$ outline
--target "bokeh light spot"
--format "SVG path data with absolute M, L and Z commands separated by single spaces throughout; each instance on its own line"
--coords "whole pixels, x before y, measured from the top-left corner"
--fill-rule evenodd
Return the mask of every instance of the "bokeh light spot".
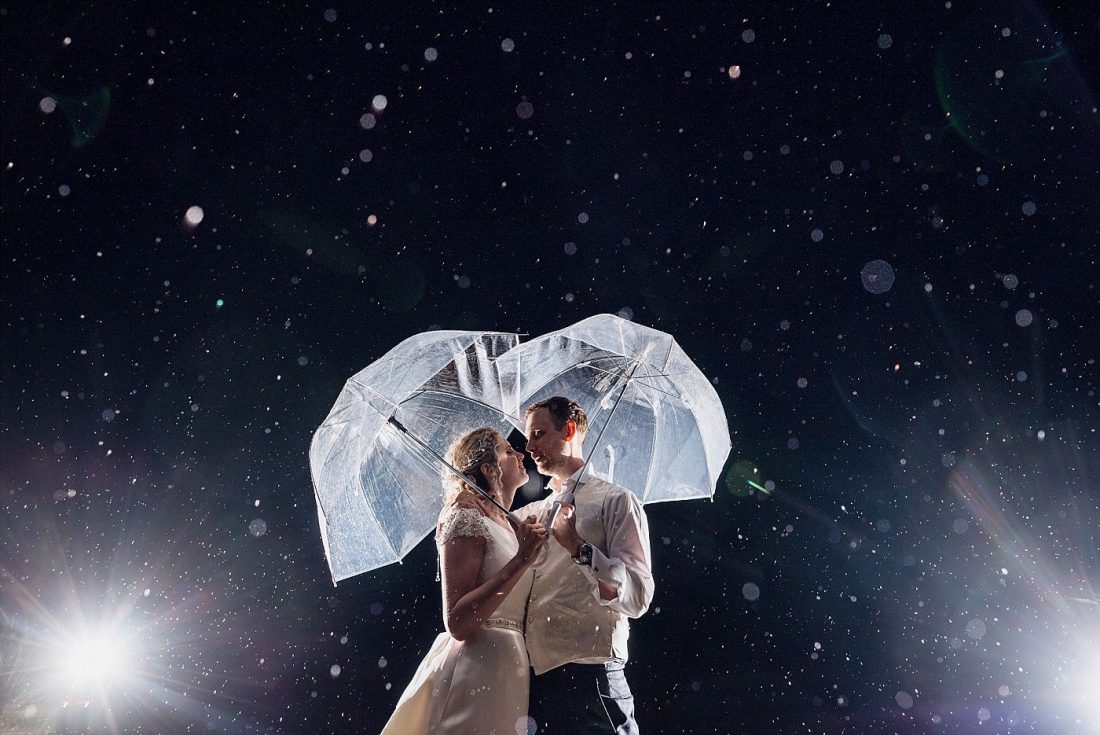
M 866 290 L 877 295 L 885 293 L 891 289 L 895 280 L 895 273 L 890 264 L 882 260 L 874 260 L 867 263 L 861 271 L 861 281 Z
M 194 227 L 201 223 L 204 217 L 204 212 L 202 208 L 196 205 L 190 207 L 186 210 L 184 218 L 185 222 L 188 226 Z

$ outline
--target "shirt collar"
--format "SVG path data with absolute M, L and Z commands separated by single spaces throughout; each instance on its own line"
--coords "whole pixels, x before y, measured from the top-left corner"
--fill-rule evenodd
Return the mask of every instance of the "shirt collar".
M 578 481 L 582 472 L 586 472 L 586 482 L 587 480 L 587 475 L 591 475 L 591 470 L 586 471 L 584 466 L 583 466 L 567 478 L 562 481 L 561 487 L 555 490 L 552 485 L 550 486 L 552 491 L 556 494 L 560 494 L 585 483 L 581 481 L 578 486 Z

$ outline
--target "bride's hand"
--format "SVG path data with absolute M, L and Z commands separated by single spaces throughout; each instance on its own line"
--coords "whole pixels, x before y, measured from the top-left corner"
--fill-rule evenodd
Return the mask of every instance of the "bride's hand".
M 548 533 L 544 524 L 533 515 L 529 515 L 521 524 L 514 529 L 519 546 L 516 557 L 525 564 L 532 562 L 547 540 Z

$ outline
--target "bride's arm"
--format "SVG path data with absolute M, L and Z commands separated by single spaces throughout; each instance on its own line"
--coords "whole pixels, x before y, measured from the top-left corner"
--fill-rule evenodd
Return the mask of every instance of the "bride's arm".
M 542 525 L 529 518 L 517 533 L 520 543 L 517 553 L 495 574 L 478 586 L 477 580 L 488 540 L 483 535 L 452 534 L 442 544 L 442 577 L 444 596 L 444 618 L 447 629 L 455 639 L 462 641 L 472 636 L 496 610 L 503 599 L 515 586 L 521 575 L 536 559 L 538 550 L 545 541 L 545 533 L 540 533 Z M 476 522 L 487 523 L 480 516 Z M 465 513 L 477 513 L 466 509 Z

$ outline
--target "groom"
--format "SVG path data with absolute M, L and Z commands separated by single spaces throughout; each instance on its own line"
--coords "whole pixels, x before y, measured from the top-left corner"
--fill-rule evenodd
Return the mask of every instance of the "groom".
M 638 618 L 647 611 L 654 593 L 647 519 L 640 502 L 632 493 L 585 470 L 582 448 L 589 421 L 581 406 L 565 397 L 554 397 L 532 404 L 526 411 L 527 451 L 542 474 L 551 476 L 552 495 L 516 511 L 522 517 L 532 513 L 545 520 L 555 500 L 563 503 L 552 530 L 556 543 L 547 544 L 544 558 L 535 567 L 526 614 L 526 640 L 533 673 L 530 691 L 530 713 L 541 733 L 557 734 L 594 733 L 638 734 L 633 698 L 624 673 L 627 658 L 628 618 Z

